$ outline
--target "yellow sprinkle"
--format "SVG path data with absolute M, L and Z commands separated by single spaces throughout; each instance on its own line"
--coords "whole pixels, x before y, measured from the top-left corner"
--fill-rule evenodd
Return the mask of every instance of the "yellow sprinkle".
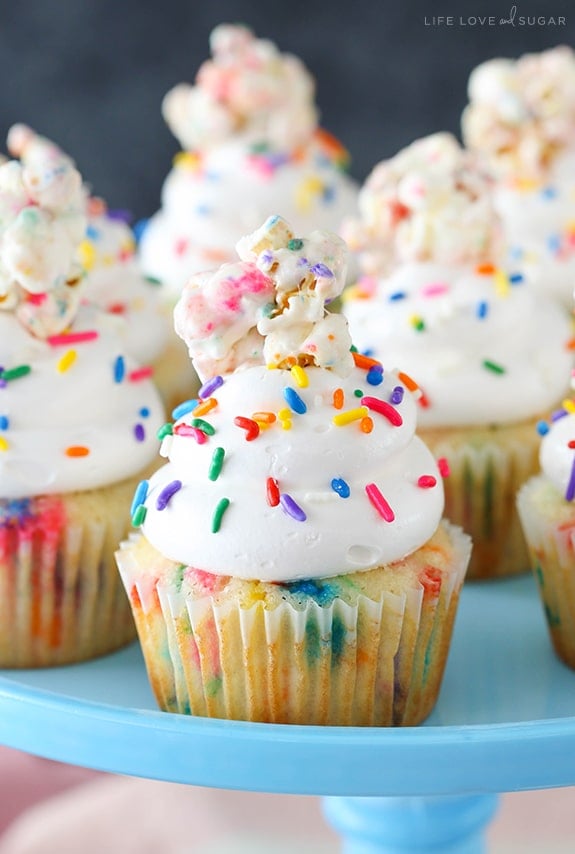
M 268 370 L 271 370 L 278 369 L 278 365 L 274 363 L 268 363 L 266 366 Z
M 57 364 L 57 370 L 62 373 L 66 372 L 74 363 L 76 361 L 77 355 L 75 350 L 72 349 L 67 351 L 62 355 Z
M 291 429 L 292 425 L 292 423 L 291 419 L 284 419 L 282 420 L 281 421 L 281 425 L 282 429 L 287 430 Z
M 566 410 L 569 413 L 575 413 L 575 401 L 571 399 L 566 399 L 562 401 L 562 408 Z
M 9 444 L 7 440 L 3 437 L 0 436 L 0 451 L 7 451 L 9 448 Z
M 253 419 L 258 425 L 261 431 L 269 429 L 272 425 L 271 423 L 263 421 L 261 421 L 257 419 Z
M 296 205 L 299 211 L 304 212 L 309 211 L 316 197 L 323 192 L 324 186 L 323 182 L 316 176 L 310 176 L 301 182 L 296 191 Z
M 179 168 L 181 167 L 193 170 L 198 169 L 201 161 L 199 155 L 189 152 L 181 151 L 174 156 L 173 161 L 173 165 Z
M 297 385 L 301 388 L 306 388 L 309 384 L 309 380 L 307 374 L 303 368 L 298 365 L 294 365 L 291 369 L 291 373 Z
M 346 411 L 334 416 L 332 420 L 336 426 L 344 426 L 355 421 L 363 418 L 368 415 L 369 411 L 365 405 L 357 408 Z
M 535 191 L 538 187 L 538 182 L 533 179 L 527 178 L 520 178 L 522 179 L 517 179 L 516 184 L 518 191 Z
M 88 240 L 84 240 L 78 247 L 81 266 L 86 270 L 90 270 L 94 266 L 96 258 L 96 251 L 92 243 Z
M 510 292 L 510 285 L 508 277 L 501 269 L 497 269 L 494 274 L 494 283 L 496 292 L 498 296 L 503 297 L 507 297 Z
M 285 407 L 287 408 L 282 408 L 278 413 L 278 418 L 282 421 L 291 420 L 292 411 L 289 408 Z

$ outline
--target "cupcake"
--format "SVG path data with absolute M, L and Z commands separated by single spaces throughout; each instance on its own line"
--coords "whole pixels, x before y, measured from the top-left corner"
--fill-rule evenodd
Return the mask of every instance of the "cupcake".
M 83 299 L 95 304 L 112 315 L 124 347 L 141 365 L 152 365 L 155 383 L 168 410 L 197 391 L 199 383 L 192 369 L 183 344 L 173 332 L 172 305 L 160 283 L 144 275 L 137 259 L 134 235 L 129 225 L 130 215 L 127 211 L 110 211 L 104 200 L 89 195 L 89 189 L 84 187 L 87 226 L 78 250 L 78 256 L 83 272 Z M 65 162 L 73 167 L 73 162 L 55 144 L 19 123 L 11 128 L 8 137 L 8 148 L 13 157 L 19 157 L 24 165 L 45 162 Z
M 463 136 L 468 147 L 481 154 L 496 178 L 495 204 L 503 222 L 509 258 L 512 264 L 519 263 L 535 285 L 559 300 L 571 312 L 575 277 L 575 55 L 569 47 L 562 46 L 536 54 L 527 54 L 517 60 L 493 59 L 478 66 L 471 74 L 468 87 L 469 103 L 463 114 Z
M 567 393 L 572 362 L 569 318 L 559 305 L 529 286 L 520 269 L 502 266 L 499 233 L 491 202 L 489 179 L 478 170 L 473 155 L 462 150 L 451 135 L 439 134 L 417 141 L 390 160 L 376 166 L 360 193 L 360 216 L 343 230 L 358 255 L 363 277 L 344 294 L 344 309 L 356 346 L 391 367 L 399 365 L 417 382 L 423 394 L 419 399 L 418 432 L 438 458 L 444 458 L 451 474 L 445 484 L 445 515 L 471 535 L 474 547 L 468 574 L 469 578 L 493 578 L 529 570 L 528 556 L 515 506 L 516 491 L 537 469 L 538 442 L 535 426 Z
M 236 258 L 234 247 L 241 236 L 256 229 L 272 210 L 288 218 L 297 232 L 306 233 L 316 227 L 336 231 L 343 217 L 355 209 L 357 193 L 355 183 L 344 173 L 348 154 L 335 138 L 318 126 L 318 116 L 314 101 L 314 81 L 297 57 L 280 53 L 272 42 L 256 38 L 248 28 L 236 25 L 219 25 L 210 37 L 212 58 L 201 65 L 194 85 L 180 84 L 167 93 L 162 106 L 166 122 L 182 146 L 162 190 L 162 208 L 151 218 L 140 239 L 141 262 L 146 273 L 164 282 L 176 300 L 190 275 Z
M 147 373 L 125 352 L 113 317 L 82 301 L 82 272 L 76 257 L 86 229 L 85 198 L 80 176 L 67 159 L 49 155 L 20 163 L 14 160 L 0 166 L 0 667 L 31 667 L 69 663 L 109 652 L 131 640 L 135 633 L 130 608 L 114 565 L 114 550 L 131 525 L 125 502 L 154 458 L 156 428 L 162 421 L 162 405 Z
M 415 433 L 416 402 L 409 385 L 377 363 L 353 352 L 345 318 L 326 313 L 323 306 L 342 292 L 347 248 L 338 236 L 317 230 L 303 240 L 279 217 L 270 217 L 261 228 L 238 243 L 239 261 L 191 278 L 175 309 L 176 330 L 186 341 L 203 384 L 197 400 L 189 401 L 162 431 L 161 453 L 169 461 L 136 491 L 134 523 L 141 528 L 118 550 L 117 561 L 134 613 L 151 683 L 162 710 L 203 716 L 282 723 L 380 726 L 417 724 L 430 713 L 438 693 L 470 547 L 469 538 L 442 518 L 443 486 L 436 461 Z
M 570 667 L 575 668 L 575 432 L 575 401 L 568 399 L 563 407 L 554 412 L 549 423 L 543 421 L 539 426 L 539 431 L 543 436 L 539 454 L 541 472 L 531 478 L 521 489 L 517 498 L 518 510 L 529 549 L 532 569 L 537 582 L 552 642 L 557 655 Z

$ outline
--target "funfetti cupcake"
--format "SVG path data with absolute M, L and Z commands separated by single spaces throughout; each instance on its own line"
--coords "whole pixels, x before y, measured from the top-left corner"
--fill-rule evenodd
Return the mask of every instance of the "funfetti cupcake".
M 513 264 L 520 263 L 533 283 L 549 294 L 556 297 L 571 311 L 575 278 L 575 55 L 569 47 L 562 46 L 536 54 L 527 54 L 517 60 L 496 59 L 483 63 L 472 72 L 469 81 L 469 104 L 463 114 L 463 135 L 468 147 L 481 154 L 497 179 L 495 202 L 503 221 L 509 258 Z
M 451 135 L 439 134 L 418 141 L 373 170 L 360 194 L 360 219 L 348 223 L 344 233 L 358 256 L 364 276 L 344 294 L 344 308 L 356 346 L 390 366 L 400 366 L 421 387 L 418 420 L 420 434 L 438 458 L 443 458 L 451 473 L 445 484 L 447 517 L 471 534 L 474 544 L 468 578 L 491 578 L 528 570 L 528 557 L 515 507 L 515 493 L 537 469 L 537 421 L 555 407 L 568 390 L 572 362 L 569 318 L 558 304 L 529 287 L 518 268 L 503 268 L 496 219 L 492 210 L 489 179 L 477 169 L 473 156 L 461 149 Z
M 550 420 L 538 425 L 538 432 L 543 436 L 540 449 L 541 472 L 530 479 L 519 492 L 517 500 L 519 514 L 529 549 L 532 567 L 544 608 L 552 643 L 559 657 L 571 667 L 575 667 L 575 400 L 567 399 L 562 407 L 554 412 Z
M 314 103 L 314 82 L 309 73 L 297 57 L 280 53 L 271 41 L 258 39 L 245 26 L 219 25 L 212 33 L 210 41 L 212 56 L 199 69 L 194 85 L 180 84 L 166 94 L 163 104 L 163 115 L 182 147 L 162 188 L 162 207 L 150 220 L 141 238 L 140 251 L 144 271 L 168 285 L 176 301 L 189 275 L 235 259 L 235 245 L 241 236 L 257 228 L 272 210 L 287 218 L 299 234 L 318 228 L 337 231 L 343 217 L 356 209 L 357 185 L 344 173 L 348 154 L 335 138 L 318 126 L 318 113 Z
M 83 299 L 95 304 L 111 314 L 126 349 L 140 364 L 153 366 L 154 381 L 169 411 L 182 400 L 196 393 L 199 385 L 182 343 L 173 332 L 172 306 L 165 289 L 160 283 L 144 275 L 138 261 L 134 236 L 129 224 L 129 213 L 125 211 L 110 211 L 104 200 L 89 195 L 89 189 L 84 187 L 86 220 L 86 230 L 78 249 L 78 256 L 83 272 Z M 35 163 L 65 162 L 74 167 L 73 161 L 51 141 L 21 123 L 11 127 L 8 137 L 8 149 L 13 156 L 18 157 L 24 165 L 33 168 Z
M 114 564 L 114 549 L 131 524 L 126 502 L 155 456 L 157 427 L 163 421 L 161 401 L 147 374 L 126 352 L 112 317 L 82 303 L 82 272 L 76 254 L 86 230 L 85 199 L 80 175 L 65 158 L 49 157 L 26 162 L 10 161 L 0 167 L 0 667 L 28 667 L 69 663 L 105 653 L 131 640 L 135 633 L 130 609 Z
M 118 551 L 117 560 L 134 612 L 152 686 L 162 709 L 204 716 L 284 723 L 382 726 L 418 723 L 429 713 L 437 698 L 470 546 L 467 536 L 442 519 L 443 483 L 433 456 L 415 434 L 416 402 L 407 384 L 372 360 L 353 355 L 345 318 L 325 313 L 324 304 L 338 296 L 345 280 L 346 246 L 336 235 L 315 230 L 307 239 L 296 237 L 284 220 L 272 216 L 258 231 L 238 243 L 239 260 L 190 279 L 175 309 L 176 330 L 185 339 L 203 382 L 199 398 L 183 407 L 176 421 L 164 426 L 161 454 L 169 460 L 135 495 L 134 523 L 142 528 Z

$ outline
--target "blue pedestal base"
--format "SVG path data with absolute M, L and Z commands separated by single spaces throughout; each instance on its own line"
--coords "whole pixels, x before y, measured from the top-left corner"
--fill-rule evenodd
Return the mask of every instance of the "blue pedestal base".
M 450 854 L 485 854 L 485 830 L 495 812 L 497 805 L 497 795 L 470 795 L 466 796 L 359 798 L 349 797 L 329 797 L 324 799 L 324 811 L 327 819 L 343 839 L 342 854 Z

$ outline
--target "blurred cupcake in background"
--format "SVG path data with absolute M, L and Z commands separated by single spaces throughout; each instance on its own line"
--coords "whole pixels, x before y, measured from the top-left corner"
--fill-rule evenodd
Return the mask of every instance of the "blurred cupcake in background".
M 543 421 L 539 426 L 539 433 L 543 435 L 540 450 L 541 472 L 530 479 L 519 492 L 517 501 L 519 514 L 529 549 L 532 569 L 537 582 L 552 642 L 558 656 L 571 667 L 575 669 L 575 400 L 569 399 L 562 408 L 554 412 L 549 423 Z
M 519 263 L 531 281 L 548 294 L 557 298 L 571 312 L 575 279 L 575 53 L 568 47 L 562 46 L 536 54 L 527 54 L 516 60 L 496 59 L 481 64 L 471 74 L 468 87 L 469 103 L 464 112 L 462 124 L 464 140 L 470 149 L 481 154 L 496 179 L 495 206 L 502 219 L 509 260 L 513 265 Z
M 235 258 L 235 243 L 245 234 L 255 229 L 273 212 L 289 219 L 296 233 L 306 233 L 315 227 L 337 231 L 344 216 L 356 209 L 357 187 L 345 172 L 349 156 L 340 143 L 318 125 L 318 113 L 314 103 L 314 85 L 312 77 L 297 57 L 280 53 L 272 42 L 258 38 L 245 26 L 222 24 L 211 33 L 210 44 L 212 57 L 201 65 L 194 85 L 180 84 L 166 94 L 163 104 L 163 116 L 182 147 L 162 188 L 162 207 L 149 221 L 139 242 L 143 270 L 169 287 L 175 302 L 190 275 Z
M 344 312 L 349 320 L 352 337 L 359 349 L 391 367 L 401 366 L 420 387 L 418 431 L 437 457 L 445 459 L 451 473 L 445 484 L 447 516 L 473 536 L 474 547 L 468 577 L 491 578 L 528 570 L 528 557 L 515 507 L 516 490 L 536 470 L 538 445 L 535 423 L 559 403 L 568 390 L 572 361 L 570 320 L 559 305 L 528 285 L 519 267 L 503 268 L 500 226 L 493 210 L 490 179 L 478 168 L 475 155 L 465 152 L 449 134 L 436 134 L 413 143 L 393 158 L 376 166 L 360 192 L 360 218 L 347 222 L 343 233 L 358 257 L 363 276 L 344 295 Z
M 86 198 L 80 174 L 55 147 L 44 146 L 24 162 L 10 161 L 0 166 L 0 667 L 30 667 L 68 663 L 108 652 L 132 640 L 134 628 L 129 606 L 114 566 L 114 549 L 131 524 L 126 501 L 153 460 L 158 426 L 162 421 L 162 403 L 146 369 L 130 356 L 113 316 L 83 302 L 79 247 L 86 233 Z
M 315 230 L 308 238 L 297 237 L 284 220 L 274 217 L 237 244 L 240 260 L 191 278 L 175 309 L 176 330 L 185 339 L 203 384 L 198 400 L 164 428 L 161 454 L 169 460 L 136 494 L 135 522 L 142 530 L 122 545 L 116 557 L 134 612 L 152 686 L 162 709 L 211 717 L 284 723 L 381 726 L 417 724 L 428 715 L 437 699 L 470 547 L 469 538 L 443 519 L 443 486 L 436 460 L 415 433 L 416 401 L 400 376 L 352 352 L 346 320 L 323 309 L 344 287 L 347 248 L 337 235 Z M 369 379 L 377 374 L 377 389 Z
M 110 211 L 103 200 L 90 195 L 88 187 L 84 186 L 86 230 L 78 250 L 78 256 L 83 272 L 82 297 L 114 316 L 118 333 L 123 339 L 126 350 L 138 362 L 153 367 L 154 381 L 160 392 L 168 411 L 197 391 L 199 384 L 184 347 L 173 331 L 172 308 L 165 289 L 159 282 L 144 275 L 137 258 L 135 239 L 129 224 L 131 215 L 126 211 Z M 73 167 L 73 161 L 52 142 L 23 124 L 17 124 L 10 129 L 8 137 L 8 151 L 15 157 L 19 157 L 24 166 L 44 162 L 52 157 Z

